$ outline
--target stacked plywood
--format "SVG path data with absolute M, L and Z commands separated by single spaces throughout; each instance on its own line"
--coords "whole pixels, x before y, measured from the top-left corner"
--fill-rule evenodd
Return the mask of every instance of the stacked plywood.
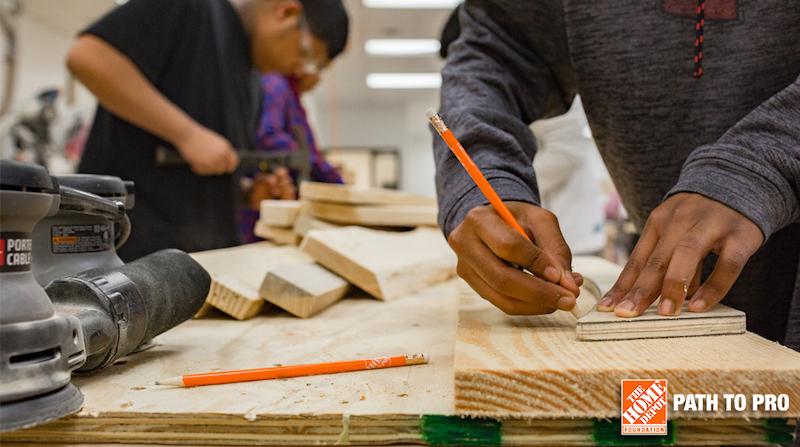
M 357 188 L 352 186 L 310 182 L 303 182 L 300 187 L 300 197 L 304 204 L 305 212 L 317 219 L 341 225 L 357 225 L 375 227 L 403 227 L 436 226 L 437 209 L 435 200 L 428 197 L 379 188 Z
M 524 332 L 500 339 L 497 334 L 512 331 L 503 316 L 463 315 L 456 350 L 455 388 L 453 359 L 460 288 L 454 280 L 393 301 L 346 300 L 315 318 L 301 321 L 285 315 L 263 316 L 244 322 L 215 319 L 193 320 L 158 337 L 155 348 L 125 358 L 123 362 L 92 375 L 73 378 L 86 397 L 84 408 L 75 416 L 36 428 L 0 435 L 0 443 L 96 444 L 109 443 L 195 445 L 382 445 L 390 444 L 548 446 L 637 445 L 637 439 L 619 436 L 618 409 L 602 406 L 603 400 L 613 400 L 617 383 L 605 388 L 596 379 L 604 372 L 612 376 L 623 370 L 640 374 L 657 374 L 664 363 L 652 363 L 652 356 L 627 355 L 629 342 L 581 342 L 599 353 L 583 352 L 576 356 L 573 337 L 562 334 L 559 323 L 530 325 L 516 318 Z M 666 368 L 675 391 L 700 389 L 710 371 L 718 369 L 730 392 L 746 392 L 759 385 L 764 392 L 777 391 L 793 373 L 784 367 L 800 356 L 751 335 L 735 337 L 731 343 L 704 343 L 695 350 L 662 353 L 675 364 Z M 165 388 L 152 385 L 155 380 L 184 373 L 325 361 L 420 351 L 430 353 L 431 363 L 420 366 L 194 388 Z M 795 390 L 792 411 L 787 414 L 691 417 L 671 413 L 670 436 L 639 438 L 638 445 L 762 445 L 791 444 L 794 418 L 799 415 Z M 464 382 L 465 353 L 472 357 L 471 364 L 492 371 L 500 386 L 470 390 Z M 542 411 L 543 417 L 524 417 L 520 402 L 553 410 L 556 399 L 570 397 L 560 408 L 583 408 L 584 417 L 555 416 L 559 411 Z M 735 355 L 743 356 L 739 381 L 731 380 L 730 358 Z M 470 400 L 487 418 L 468 418 L 464 395 L 472 392 Z M 516 393 L 502 395 L 509 382 L 515 382 Z M 497 316 L 498 333 L 488 326 Z M 558 358 L 559 349 L 566 352 L 563 361 Z M 480 310 L 470 305 L 467 313 Z M 464 340 L 464 329 L 472 334 Z M 587 365 L 594 361 L 595 372 Z

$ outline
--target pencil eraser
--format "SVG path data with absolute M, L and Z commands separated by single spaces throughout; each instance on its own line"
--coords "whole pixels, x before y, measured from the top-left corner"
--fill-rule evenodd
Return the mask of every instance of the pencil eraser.
M 429 119 L 437 115 L 436 109 L 430 108 L 426 110 L 426 115 Z

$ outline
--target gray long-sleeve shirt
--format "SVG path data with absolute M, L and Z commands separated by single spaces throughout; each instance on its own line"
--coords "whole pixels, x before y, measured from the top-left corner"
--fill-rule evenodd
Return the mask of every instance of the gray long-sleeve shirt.
M 683 191 L 698 193 L 723 203 L 753 220 L 764 233 L 767 241 L 749 262 L 724 302 L 748 313 L 748 329 L 800 350 L 800 72 L 800 0 L 706 0 L 703 78 L 692 78 L 695 31 L 694 0 L 652 0 L 637 2 L 610 0 L 467 0 L 460 14 L 462 34 L 451 46 L 443 75 L 441 114 L 503 199 L 539 203 L 531 162 L 537 146 L 527 125 L 534 120 L 564 113 L 575 95 L 580 92 L 596 143 L 625 205 L 639 229 L 651 211 L 671 194 Z M 441 226 L 447 236 L 471 208 L 487 202 L 440 139 L 434 138 Z

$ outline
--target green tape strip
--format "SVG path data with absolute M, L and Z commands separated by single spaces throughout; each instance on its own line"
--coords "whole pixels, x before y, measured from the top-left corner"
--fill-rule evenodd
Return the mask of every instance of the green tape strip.
M 785 444 L 787 445 L 793 443 L 795 428 L 789 424 L 788 420 L 784 418 L 773 418 L 764 420 L 764 425 L 767 436 L 767 442 L 775 444 Z
M 675 428 L 672 421 L 668 421 L 667 428 L 667 435 L 661 436 L 637 435 L 628 435 L 624 436 L 620 434 L 621 428 L 621 423 L 620 419 L 610 419 L 598 420 L 596 418 L 593 422 L 593 431 L 592 435 L 594 443 L 599 446 L 637 446 L 660 445 L 671 445 L 675 443 Z
M 457 445 L 462 446 L 500 446 L 502 442 L 502 425 L 500 421 L 486 418 L 470 418 L 455 416 L 424 415 L 421 422 L 422 435 L 428 445 L 439 446 Z

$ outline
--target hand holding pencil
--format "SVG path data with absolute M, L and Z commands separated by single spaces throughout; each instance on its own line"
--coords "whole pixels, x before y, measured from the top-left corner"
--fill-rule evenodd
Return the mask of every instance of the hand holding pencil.
M 508 314 L 521 315 L 552 313 L 556 309 L 571 311 L 575 306 L 582 278 L 579 274 L 571 272 L 571 253 L 560 231 L 557 220 L 553 214 L 543 208 L 523 202 L 503 202 L 440 116 L 434 110 L 428 110 L 428 119 L 491 205 L 472 208 L 463 220 L 449 235 L 448 241 L 458 256 L 458 274 L 483 297 Z M 533 275 L 519 270 L 514 266 L 521 266 Z

